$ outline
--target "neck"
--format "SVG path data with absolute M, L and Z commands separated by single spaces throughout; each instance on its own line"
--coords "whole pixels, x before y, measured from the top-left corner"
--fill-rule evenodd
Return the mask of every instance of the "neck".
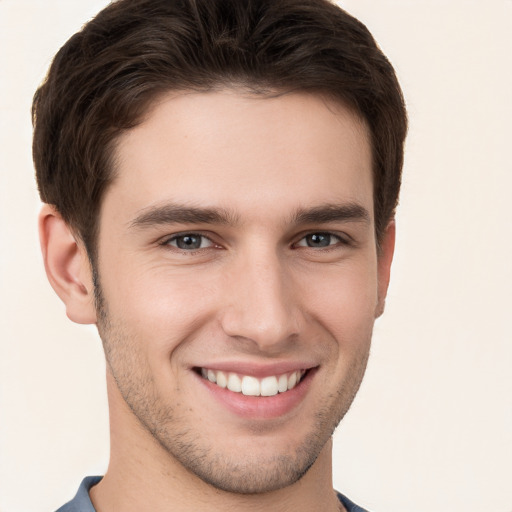
M 251 512 L 271 510 L 278 512 L 297 512 L 314 510 L 339 511 L 341 507 L 332 488 L 332 440 L 327 442 L 313 465 L 301 479 L 288 487 L 266 493 L 246 495 L 232 493 L 216 489 L 188 471 L 166 451 L 136 419 L 119 395 L 110 375 L 107 379 L 110 412 L 111 450 L 109 467 L 102 481 L 91 489 L 90 497 L 97 512 L 120 510 L 127 512 L 150 510 L 154 512 L 185 512 L 199 510 L 206 512 L 215 511 Z

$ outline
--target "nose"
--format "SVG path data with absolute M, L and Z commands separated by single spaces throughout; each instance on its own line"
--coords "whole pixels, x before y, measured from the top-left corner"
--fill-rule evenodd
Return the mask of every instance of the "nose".
M 293 277 L 290 270 L 274 251 L 261 251 L 240 258 L 236 265 L 230 269 L 225 287 L 227 298 L 221 320 L 223 330 L 228 336 L 247 341 L 260 351 L 270 353 L 279 353 L 300 334 L 301 316 L 296 294 L 294 292 Z

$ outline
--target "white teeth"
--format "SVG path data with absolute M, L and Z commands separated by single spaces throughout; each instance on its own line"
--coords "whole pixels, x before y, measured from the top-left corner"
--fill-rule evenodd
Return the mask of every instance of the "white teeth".
M 235 374 L 234 373 L 230 373 L 228 377 L 227 386 L 227 387 L 230 391 L 237 392 L 241 392 L 242 390 L 242 382 L 240 378 Z
M 217 374 L 217 379 L 216 381 L 217 385 L 223 388 L 226 388 L 227 386 L 227 378 L 225 373 L 221 371 L 218 371 Z
M 244 376 L 242 380 L 242 394 L 250 396 L 260 396 L 260 384 L 257 378 L 249 376 Z
M 278 392 L 278 382 L 276 376 L 270 376 L 272 377 L 267 377 L 261 380 L 261 396 L 275 396 Z
M 280 376 L 278 380 L 278 391 L 281 393 L 286 392 L 288 389 L 288 378 L 286 374 L 284 374 Z
M 290 373 L 277 376 L 269 376 L 261 379 L 251 376 L 240 376 L 234 373 L 226 373 L 222 371 L 218 371 L 210 369 L 201 368 L 201 375 L 206 379 L 222 388 L 226 388 L 233 392 L 240 393 L 249 396 L 274 396 L 292 389 L 298 384 L 306 372 L 305 370 L 298 370 Z

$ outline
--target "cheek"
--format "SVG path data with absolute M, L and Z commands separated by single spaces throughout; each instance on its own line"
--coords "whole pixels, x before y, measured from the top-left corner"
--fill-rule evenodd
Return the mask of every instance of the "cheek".
M 213 304 L 212 298 L 215 294 L 213 283 L 192 272 L 178 275 L 163 267 L 159 269 L 123 269 L 120 264 L 115 271 L 101 279 L 110 316 L 126 329 L 132 338 L 154 357 L 166 360 L 171 352 L 175 350 L 180 342 L 192 336 L 211 316 Z
M 344 352 L 356 351 L 369 345 L 375 317 L 375 309 L 377 302 L 377 272 L 373 265 L 355 265 L 348 268 L 333 269 L 327 273 L 317 275 L 314 281 L 316 285 L 314 294 L 311 289 L 304 297 L 309 297 L 309 309 L 314 316 L 330 333 L 337 342 L 339 351 Z
M 327 269 L 321 269 L 317 271 L 308 278 L 300 277 L 304 285 L 307 281 L 313 285 L 304 287 L 304 293 L 308 289 L 308 294 L 317 302 L 321 303 L 331 311 L 337 308 L 339 313 L 350 312 L 356 318 L 360 316 L 366 316 L 371 310 L 372 314 L 377 300 L 378 285 L 376 264 L 372 265 L 364 261 L 348 265 L 341 264 Z

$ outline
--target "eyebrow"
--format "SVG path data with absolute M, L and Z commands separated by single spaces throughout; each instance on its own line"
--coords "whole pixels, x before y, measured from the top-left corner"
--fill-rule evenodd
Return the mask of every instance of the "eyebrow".
M 224 208 L 187 206 L 173 203 L 167 203 L 162 205 L 156 205 L 143 209 L 129 224 L 129 228 L 139 228 L 170 224 L 212 224 L 233 226 L 239 223 L 239 219 L 236 213 Z M 300 208 L 296 210 L 291 219 L 291 223 L 297 225 L 305 224 L 326 223 L 336 221 L 363 222 L 369 224 L 371 219 L 369 211 L 361 205 L 356 203 L 346 204 L 327 204 L 309 208 Z
M 294 224 L 305 224 L 326 223 L 336 221 L 363 222 L 367 224 L 371 223 L 371 217 L 369 211 L 364 207 L 357 203 L 349 203 L 345 204 L 328 204 L 310 208 L 302 208 L 297 210 L 293 217 Z
M 238 220 L 237 216 L 234 212 L 221 208 L 208 208 L 189 206 L 170 203 L 153 206 L 143 209 L 129 224 L 129 228 L 136 228 L 169 224 L 178 224 L 182 223 L 199 224 L 209 224 L 232 225 L 236 224 Z

